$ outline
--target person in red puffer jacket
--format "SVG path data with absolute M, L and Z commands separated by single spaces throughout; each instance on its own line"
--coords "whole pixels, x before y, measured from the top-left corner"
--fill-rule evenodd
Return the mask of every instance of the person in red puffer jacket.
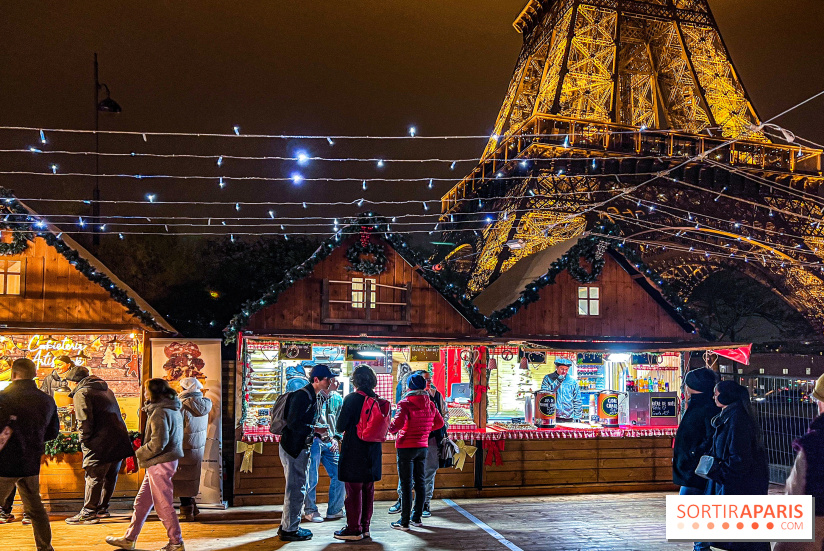
M 409 393 L 398 404 L 396 414 L 389 427 L 389 433 L 397 434 L 396 441 L 398 473 L 401 485 L 401 519 L 391 524 L 392 528 L 408 531 L 410 522 L 415 526 L 422 526 L 421 517 L 426 496 L 425 487 L 425 466 L 429 435 L 432 431 L 437 430 L 444 426 L 443 418 L 426 391 L 427 381 L 421 374 L 413 374 L 408 380 Z M 412 512 L 411 497 L 414 478 L 415 506 Z

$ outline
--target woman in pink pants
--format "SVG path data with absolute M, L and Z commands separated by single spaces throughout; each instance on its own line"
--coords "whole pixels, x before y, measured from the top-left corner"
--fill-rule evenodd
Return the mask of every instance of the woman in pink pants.
M 153 506 L 156 510 L 157 514 L 167 531 L 170 543 L 157 551 L 184 551 L 181 529 L 174 506 L 173 485 L 172 479 L 177 469 L 178 461 L 184 455 L 182 447 L 183 427 L 180 402 L 175 392 L 164 379 L 151 379 L 146 383 L 144 393 L 147 403 L 144 408 L 147 413 L 147 421 L 143 445 L 135 452 L 140 466 L 146 469 L 146 475 L 136 497 L 130 526 L 122 538 L 108 536 L 105 541 L 111 545 L 123 549 L 135 549 L 136 541 Z

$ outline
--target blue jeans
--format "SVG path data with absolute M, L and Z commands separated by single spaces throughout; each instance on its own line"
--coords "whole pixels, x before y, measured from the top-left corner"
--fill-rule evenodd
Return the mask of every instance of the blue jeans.
M 319 513 L 316 501 L 316 489 L 319 478 L 319 467 L 322 463 L 330 479 L 329 496 L 326 514 L 327 517 L 341 513 L 344 505 L 345 493 L 345 485 L 338 478 L 338 470 L 339 452 L 331 452 L 331 443 L 323 443 L 317 436 L 313 442 L 310 452 L 310 459 L 307 477 L 307 489 L 304 504 L 304 514 Z
M 309 449 L 303 449 L 295 459 L 280 446 L 279 455 L 284 470 L 285 482 L 284 501 L 281 524 L 282 531 L 293 532 L 300 528 L 301 511 L 306 495 L 306 486 L 307 472 L 309 465 Z
M 704 495 L 705 491 L 703 490 L 685 486 L 682 486 L 680 490 L 679 495 Z M 706 542 L 694 542 L 694 551 L 710 551 L 710 543 Z

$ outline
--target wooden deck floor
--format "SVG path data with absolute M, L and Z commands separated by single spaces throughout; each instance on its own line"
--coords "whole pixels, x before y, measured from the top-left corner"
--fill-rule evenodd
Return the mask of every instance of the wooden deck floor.
M 548 550 L 556 551 L 587 550 L 689 551 L 692 544 L 666 542 L 664 528 L 664 493 L 630 493 L 518 498 L 456 500 L 455 504 L 499 534 L 497 538 L 443 500 L 433 500 L 433 515 L 424 528 L 415 528 L 406 533 L 391 530 L 389 523 L 398 517 L 387 514 L 389 502 L 377 502 L 372 527 L 372 542 L 343 543 L 333 539 L 332 532 L 343 526 L 343 521 L 303 526 L 313 530 L 315 537 L 309 542 L 283 544 L 277 538 L 277 521 L 280 507 L 249 507 L 220 512 L 204 512 L 203 522 L 182 525 L 187 551 L 270 551 L 284 548 L 297 551 L 342 551 L 350 549 L 364 551 L 462 550 L 487 551 Z M 122 535 L 128 521 L 125 510 L 122 517 L 111 519 L 92 526 L 68 526 L 63 522 L 64 516 L 53 516 L 54 548 L 58 551 L 92 551 L 113 549 L 104 543 L 105 535 Z M 31 528 L 16 523 L 0 526 L 0 549 L 21 550 L 34 549 Z M 167 541 L 162 525 L 155 519 L 147 523 L 139 543 L 139 549 L 157 549 Z

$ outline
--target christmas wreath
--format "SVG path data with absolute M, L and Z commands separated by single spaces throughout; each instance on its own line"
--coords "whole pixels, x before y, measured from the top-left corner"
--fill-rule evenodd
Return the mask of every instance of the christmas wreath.
M 28 246 L 28 242 L 32 237 L 32 232 L 25 229 L 22 225 L 15 224 L 11 224 L 7 223 L 0 223 L 0 230 L 10 231 L 12 235 L 12 240 L 8 243 L 0 241 L 0 255 L 4 256 L 20 254 L 25 251 Z
M 366 275 L 377 275 L 383 273 L 386 269 L 387 258 L 385 252 L 384 245 L 377 243 L 360 241 L 353 244 L 346 251 L 345 256 L 351 265 L 345 267 L 349 271 L 361 272 Z M 365 256 L 370 256 L 374 259 L 372 261 L 362 258 Z

